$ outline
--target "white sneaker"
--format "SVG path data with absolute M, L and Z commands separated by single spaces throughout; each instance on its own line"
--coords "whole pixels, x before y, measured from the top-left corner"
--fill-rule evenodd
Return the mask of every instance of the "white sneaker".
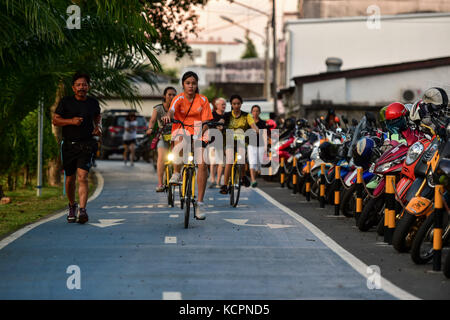
M 169 184 L 173 184 L 177 185 L 181 184 L 181 174 L 179 173 L 173 173 L 172 176 L 169 181 Z
M 198 220 L 205 220 L 205 212 L 207 207 L 205 203 L 203 202 L 197 202 L 197 204 L 195 212 L 195 218 Z

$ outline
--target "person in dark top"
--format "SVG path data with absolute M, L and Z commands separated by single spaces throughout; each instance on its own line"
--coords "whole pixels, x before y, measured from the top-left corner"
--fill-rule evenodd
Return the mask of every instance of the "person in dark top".
M 222 175 L 223 175 L 223 168 L 224 170 L 223 160 L 218 153 L 223 150 L 218 150 L 212 147 L 209 148 L 210 170 L 210 188 L 219 188 Z M 226 100 L 223 98 L 218 98 L 214 100 L 213 109 L 212 113 L 214 122 L 221 122 L 225 123 L 225 117 L 224 117 L 226 106 Z M 216 129 L 223 131 L 224 127 L 217 127 Z M 214 135 L 211 139 L 211 143 L 213 143 L 215 139 Z
M 77 222 L 82 224 L 88 221 L 86 206 L 88 194 L 88 172 L 92 165 L 94 155 L 97 150 L 97 143 L 93 136 L 101 136 L 102 133 L 100 124 L 101 116 L 100 114 L 101 110 L 97 100 L 86 95 L 89 89 L 90 77 L 86 74 L 78 73 L 74 75 L 72 88 L 75 94 L 61 99 L 53 117 L 53 125 L 62 127 L 62 133 L 63 139 L 61 152 L 62 156 L 63 166 L 66 176 L 66 191 L 69 202 L 69 211 L 67 218 L 69 223 Z M 78 181 L 79 209 L 75 199 L 76 180 Z
M 256 139 L 250 139 L 248 147 L 248 158 L 250 170 L 251 182 L 252 188 L 257 186 L 256 176 L 257 172 L 261 170 L 261 166 L 264 153 L 264 146 L 267 145 L 267 134 L 264 134 L 264 130 L 268 128 L 265 121 L 261 120 L 259 116 L 261 112 L 260 106 L 254 105 L 251 109 L 251 113 L 253 117 L 255 124 L 262 133 L 263 131 L 263 137 L 264 141 L 261 141 L 259 134 L 256 134 Z

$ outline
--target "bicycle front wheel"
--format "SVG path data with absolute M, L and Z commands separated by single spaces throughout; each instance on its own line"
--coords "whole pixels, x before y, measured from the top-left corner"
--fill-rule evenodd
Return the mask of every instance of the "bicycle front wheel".
M 172 207 L 174 207 L 175 190 L 175 186 L 174 185 L 170 185 L 170 183 L 168 182 L 173 173 L 173 169 L 171 166 L 167 166 L 166 170 L 168 178 L 167 179 L 168 193 L 168 205 Z
M 240 195 L 241 185 L 241 165 L 234 165 L 232 169 L 232 178 L 230 192 L 230 205 L 234 207 L 236 207 L 238 203 Z
M 188 228 L 189 223 L 189 219 L 191 202 L 192 196 L 191 198 L 192 192 L 192 171 L 187 169 L 186 174 L 186 178 L 184 198 L 184 228 Z

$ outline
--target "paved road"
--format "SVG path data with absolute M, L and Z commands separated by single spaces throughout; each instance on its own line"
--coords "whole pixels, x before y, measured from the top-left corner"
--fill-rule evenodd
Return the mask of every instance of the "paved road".
M 68 224 L 63 215 L 36 226 L 12 242 L 10 237 L 0 244 L 0 299 L 203 299 L 207 300 L 260 299 L 407 299 L 415 297 L 381 278 L 381 289 L 369 289 L 367 276 L 371 281 L 378 278 L 367 273 L 367 266 L 350 254 L 308 222 L 260 190 L 243 189 L 239 208 L 229 208 L 227 197 L 220 195 L 216 189 L 208 189 L 205 199 L 210 208 L 205 221 L 192 220 L 189 229 L 184 229 L 182 211 L 178 208 L 168 208 L 164 194 L 154 192 L 156 184 L 155 175 L 149 164 L 140 162 L 134 167 L 125 167 L 121 161 L 98 161 L 97 170 L 105 181 L 101 194 L 88 204 L 89 225 Z

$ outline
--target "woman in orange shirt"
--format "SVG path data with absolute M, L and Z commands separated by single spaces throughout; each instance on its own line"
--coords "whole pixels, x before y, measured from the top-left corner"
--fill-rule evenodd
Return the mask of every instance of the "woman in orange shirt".
M 186 134 L 190 135 L 194 135 L 194 141 L 202 138 L 202 136 L 207 127 L 204 123 L 213 119 L 212 113 L 208 99 L 199 93 L 198 88 L 198 77 L 196 73 L 189 71 L 182 76 L 182 82 L 183 92 L 174 97 L 167 115 L 161 119 L 166 123 L 174 119 L 183 122 L 185 126 Z M 198 172 L 197 176 L 198 194 L 197 208 L 195 218 L 201 220 L 206 219 L 204 214 L 206 206 L 203 201 L 206 187 L 207 177 L 207 165 L 204 158 L 204 146 L 202 142 L 202 148 L 196 149 L 194 153 L 196 164 L 198 164 Z M 172 124 L 172 139 L 174 142 L 174 150 L 181 150 L 179 144 L 183 142 L 183 133 L 181 124 Z M 174 161 L 174 172 L 170 180 L 170 184 L 181 184 L 181 165 Z M 179 157 L 178 152 L 174 152 L 175 157 Z

